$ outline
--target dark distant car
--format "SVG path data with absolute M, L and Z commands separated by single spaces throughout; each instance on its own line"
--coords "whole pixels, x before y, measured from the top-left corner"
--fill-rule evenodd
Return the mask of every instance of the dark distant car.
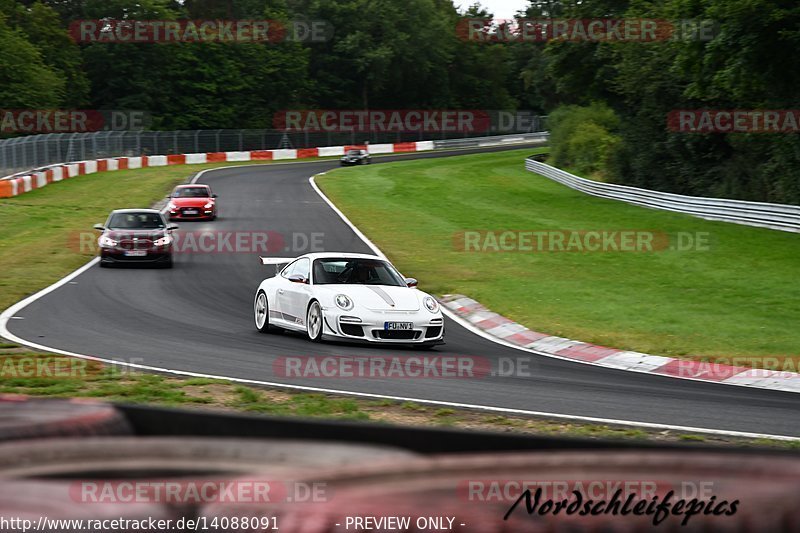
M 190 219 L 205 220 L 214 220 L 217 216 L 217 212 L 216 201 L 217 195 L 213 194 L 209 186 L 193 184 L 191 185 L 178 185 L 168 197 L 168 214 L 170 220 L 186 220 Z
M 369 164 L 371 161 L 371 157 L 367 151 L 358 149 L 353 149 L 347 151 L 341 159 L 341 166 L 345 166 L 365 164 Z
M 152 264 L 169 268 L 173 267 L 173 239 L 171 232 L 179 227 L 174 224 L 168 224 L 158 210 L 150 209 L 123 209 L 112 211 L 104 225 L 97 224 L 93 227 L 102 232 L 98 240 L 101 267 L 124 263 Z

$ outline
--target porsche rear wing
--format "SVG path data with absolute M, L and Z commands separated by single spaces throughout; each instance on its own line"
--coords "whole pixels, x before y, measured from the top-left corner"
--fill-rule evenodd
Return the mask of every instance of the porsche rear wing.
M 267 257 L 259 256 L 262 265 L 273 265 L 275 268 L 274 276 L 278 274 L 278 272 L 282 270 L 284 266 L 296 259 L 295 257 Z
M 274 265 L 287 264 L 293 261 L 296 257 L 287 258 L 289 257 L 266 257 L 260 256 L 260 260 L 263 265 Z

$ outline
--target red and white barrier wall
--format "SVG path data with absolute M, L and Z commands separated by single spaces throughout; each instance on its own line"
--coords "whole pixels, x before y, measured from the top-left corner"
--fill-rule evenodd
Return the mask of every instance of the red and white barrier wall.
M 341 156 L 349 149 L 366 149 L 365 145 L 291 149 L 219 152 L 125 157 L 104 159 L 51 166 L 45 169 L 25 175 L 16 175 L 11 177 L 0 179 L 0 198 L 17 196 L 35 189 L 41 188 L 51 183 L 78 176 L 100 172 L 172 165 L 197 164 L 220 162 L 287 160 L 317 157 Z M 370 154 L 381 154 L 425 151 L 434 149 L 433 141 L 412 142 L 368 145 Z

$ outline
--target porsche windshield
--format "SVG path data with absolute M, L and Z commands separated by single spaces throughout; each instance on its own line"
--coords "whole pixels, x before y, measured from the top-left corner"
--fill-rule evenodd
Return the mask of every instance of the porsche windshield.
M 112 215 L 107 226 L 110 229 L 163 229 L 165 226 L 161 217 L 156 213 L 139 212 L 141 213 L 116 213 Z
M 405 281 L 390 263 L 385 261 L 369 259 L 337 258 L 315 259 L 313 274 L 315 284 L 353 284 L 399 286 L 406 286 Z

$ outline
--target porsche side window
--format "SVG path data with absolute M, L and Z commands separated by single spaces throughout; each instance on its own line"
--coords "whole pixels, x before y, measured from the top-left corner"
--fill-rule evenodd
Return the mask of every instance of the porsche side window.
M 294 275 L 302 275 L 307 281 L 310 276 L 310 265 L 308 259 L 301 259 L 295 263 L 295 267 L 291 274 Z
M 287 278 L 294 273 L 294 269 L 297 268 L 299 261 L 294 261 L 284 268 L 281 274 L 282 277 Z

